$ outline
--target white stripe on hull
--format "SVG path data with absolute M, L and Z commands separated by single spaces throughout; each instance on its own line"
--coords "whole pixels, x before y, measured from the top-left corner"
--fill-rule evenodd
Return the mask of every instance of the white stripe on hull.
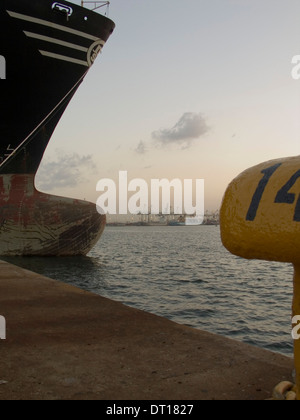
M 69 48 L 85 52 L 89 51 L 88 50 L 88 48 L 78 45 L 61 40 L 54 38 L 38 34 L 26 31 L 24 31 L 24 32 L 27 37 L 36 39 L 55 44 Z
M 88 39 L 95 41 L 99 40 L 98 39 L 98 38 L 94 36 L 71 28 L 65 27 L 66 26 L 56 24 L 52 22 L 40 19 L 25 15 L 10 11 L 6 11 L 11 17 L 22 20 L 49 27 L 79 36 Z
M 87 67 L 89 67 L 88 62 L 86 61 L 81 60 L 77 59 L 71 57 L 58 54 L 46 51 L 40 50 L 38 51 L 44 56 L 59 60 L 64 61 L 65 61 L 80 65 Z

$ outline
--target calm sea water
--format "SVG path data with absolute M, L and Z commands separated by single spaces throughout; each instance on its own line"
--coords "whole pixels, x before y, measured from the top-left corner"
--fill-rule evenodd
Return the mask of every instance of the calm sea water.
M 290 356 L 293 352 L 293 343 L 291 335 L 291 318 L 293 267 L 288 264 L 272 263 L 260 261 L 247 261 L 234 256 L 225 250 L 221 243 L 219 228 L 214 226 L 200 226 L 198 227 L 107 227 L 100 242 L 87 257 L 77 258 L 10 258 L 6 260 L 12 263 L 55 279 L 72 284 L 81 288 L 121 302 L 127 305 L 166 317 L 179 323 L 226 336 L 257 346 L 285 354 Z

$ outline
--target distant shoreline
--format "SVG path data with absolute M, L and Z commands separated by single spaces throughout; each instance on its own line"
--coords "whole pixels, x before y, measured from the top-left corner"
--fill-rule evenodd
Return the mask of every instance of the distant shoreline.
M 177 225 L 161 224 L 141 223 L 107 223 L 106 226 L 109 227 L 171 227 L 193 227 L 210 226 L 214 226 L 218 227 L 219 225 L 219 223 L 204 223 L 201 225 L 194 226 L 182 225 Z

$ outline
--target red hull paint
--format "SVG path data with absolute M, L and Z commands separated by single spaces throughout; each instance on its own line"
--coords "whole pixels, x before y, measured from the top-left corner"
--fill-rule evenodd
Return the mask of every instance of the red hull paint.
M 11 175 L 0 175 L 0 255 L 5 256 L 13 255 L 32 256 L 63 256 L 86 255 L 98 241 L 105 227 L 106 217 L 98 213 L 95 204 L 84 201 L 50 195 L 37 191 L 34 185 L 34 175 L 29 174 L 23 175 L 9 174 Z

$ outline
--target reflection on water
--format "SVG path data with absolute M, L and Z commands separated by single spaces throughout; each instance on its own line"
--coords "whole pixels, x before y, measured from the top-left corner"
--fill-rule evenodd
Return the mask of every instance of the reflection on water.
M 102 286 L 105 287 L 105 267 L 96 257 L 88 257 L 81 256 L 77 257 L 3 257 L 2 260 L 3 260 L 31 271 L 33 271 L 56 280 L 68 283 L 73 284 L 83 289 L 92 291 L 94 289 L 98 291 Z
M 9 262 L 51 278 L 72 284 L 81 288 L 124 303 L 131 306 L 157 314 L 187 325 L 220 334 L 268 349 L 290 355 L 293 351 L 293 344 L 291 336 L 291 316 L 293 268 L 287 264 L 243 260 L 228 253 L 221 244 L 219 229 L 211 226 L 197 227 L 131 227 L 117 228 L 107 227 L 99 243 L 87 257 L 52 258 L 28 257 L 4 258 Z

